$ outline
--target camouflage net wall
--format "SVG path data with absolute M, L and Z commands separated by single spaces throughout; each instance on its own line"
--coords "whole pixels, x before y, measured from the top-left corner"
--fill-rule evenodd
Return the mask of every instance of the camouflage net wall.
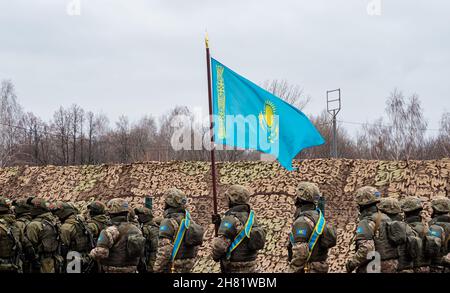
M 357 212 L 353 194 L 356 189 L 365 185 L 375 185 L 385 195 L 401 197 L 415 195 L 428 199 L 434 196 L 447 194 L 450 189 L 450 159 L 431 161 L 379 161 L 332 159 L 328 160 L 307 160 L 294 163 L 300 170 L 293 172 L 285 171 L 277 162 L 248 162 L 218 163 L 218 191 L 220 195 L 230 185 L 236 183 L 246 185 L 252 189 L 251 203 L 259 220 L 267 229 L 267 241 L 265 249 L 259 254 L 259 270 L 263 272 L 285 272 L 287 268 L 287 252 L 285 248 L 294 210 L 293 200 L 296 184 L 302 180 L 312 181 L 318 184 L 327 199 L 326 214 L 327 220 L 338 228 L 338 245 L 331 250 L 329 261 L 331 272 L 344 272 L 344 264 L 352 249 L 349 244 L 353 234 Z M 40 167 L 16 167 L 0 169 L 0 194 L 10 197 L 27 196 L 31 194 L 53 200 L 58 199 L 76 202 L 83 211 L 88 203 L 95 198 L 105 201 L 114 197 L 123 197 L 129 200 L 132 205 L 142 205 L 144 195 L 154 195 L 154 214 L 160 217 L 162 210 L 162 193 L 166 188 L 175 186 L 186 192 L 190 198 L 189 208 L 195 220 L 206 227 L 205 241 L 194 269 L 195 272 L 219 272 L 219 266 L 210 259 L 210 240 L 214 232 L 214 226 L 210 224 L 210 216 L 212 212 L 210 166 L 208 162 L 150 162 L 122 165 L 73 166 L 65 167 L 48 166 Z M 219 196 L 219 206 L 222 213 L 225 208 L 225 200 Z

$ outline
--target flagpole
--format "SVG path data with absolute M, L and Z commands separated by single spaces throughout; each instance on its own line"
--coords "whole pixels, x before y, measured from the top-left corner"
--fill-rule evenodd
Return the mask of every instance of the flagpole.
M 212 177 L 213 199 L 213 208 L 214 214 L 218 215 L 217 204 L 217 199 L 216 176 L 215 155 L 214 148 L 214 144 L 213 121 L 212 97 L 211 76 L 211 71 L 210 54 L 208 37 L 206 34 L 205 38 L 206 54 L 207 69 L 208 89 L 208 99 L 209 109 L 210 125 L 211 151 L 211 167 Z M 216 224 L 215 229 L 215 236 L 219 235 L 218 234 L 218 228 Z

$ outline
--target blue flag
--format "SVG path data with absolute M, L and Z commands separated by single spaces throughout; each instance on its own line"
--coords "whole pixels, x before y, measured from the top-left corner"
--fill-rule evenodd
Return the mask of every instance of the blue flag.
M 270 154 L 276 157 L 282 166 L 289 170 L 293 170 L 292 161 L 302 149 L 323 144 L 325 141 L 315 127 L 301 111 L 231 70 L 211 57 L 214 127 L 214 140 L 216 144 L 228 145 L 244 149 L 253 149 Z

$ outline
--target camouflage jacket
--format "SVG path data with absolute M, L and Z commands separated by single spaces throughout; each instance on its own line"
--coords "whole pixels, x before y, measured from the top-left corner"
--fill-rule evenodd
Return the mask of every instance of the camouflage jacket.
M 110 218 L 105 215 L 97 215 L 92 217 L 87 220 L 86 224 L 92 235 L 94 242 L 96 243 L 101 231 L 110 225 L 111 225 Z

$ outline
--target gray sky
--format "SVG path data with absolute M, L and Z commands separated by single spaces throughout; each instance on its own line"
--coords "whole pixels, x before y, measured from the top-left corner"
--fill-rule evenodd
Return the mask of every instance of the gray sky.
M 300 85 L 312 99 L 304 112 L 317 114 L 325 108 L 325 90 L 341 87 L 343 96 L 343 109 L 338 118 L 346 121 L 367 122 L 383 114 L 386 98 L 396 86 L 408 95 L 415 92 L 420 96 L 430 128 L 438 128 L 438 121 L 443 111 L 450 111 L 450 1 L 419 1 L 381 0 L 381 16 L 368 15 L 367 5 L 375 0 L 292 1 L 240 0 L 204 1 L 171 0 L 151 1 L 81 0 L 81 15 L 71 17 L 67 12 L 67 4 L 77 0 L 17 1 L 0 0 L 0 79 L 11 79 L 15 85 L 19 101 L 24 108 L 48 120 L 59 105 L 79 104 L 86 109 L 107 114 L 113 122 L 122 113 L 135 120 L 145 114 L 160 115 L 175 105 L 201 106 L 207 111 L 206 73 L 203 37 L 207 28 L 213 57 L 257 84 L 269 79 L 285 79 L 291 83 Z M 351 132 L 355 126 L 346 125 Z

